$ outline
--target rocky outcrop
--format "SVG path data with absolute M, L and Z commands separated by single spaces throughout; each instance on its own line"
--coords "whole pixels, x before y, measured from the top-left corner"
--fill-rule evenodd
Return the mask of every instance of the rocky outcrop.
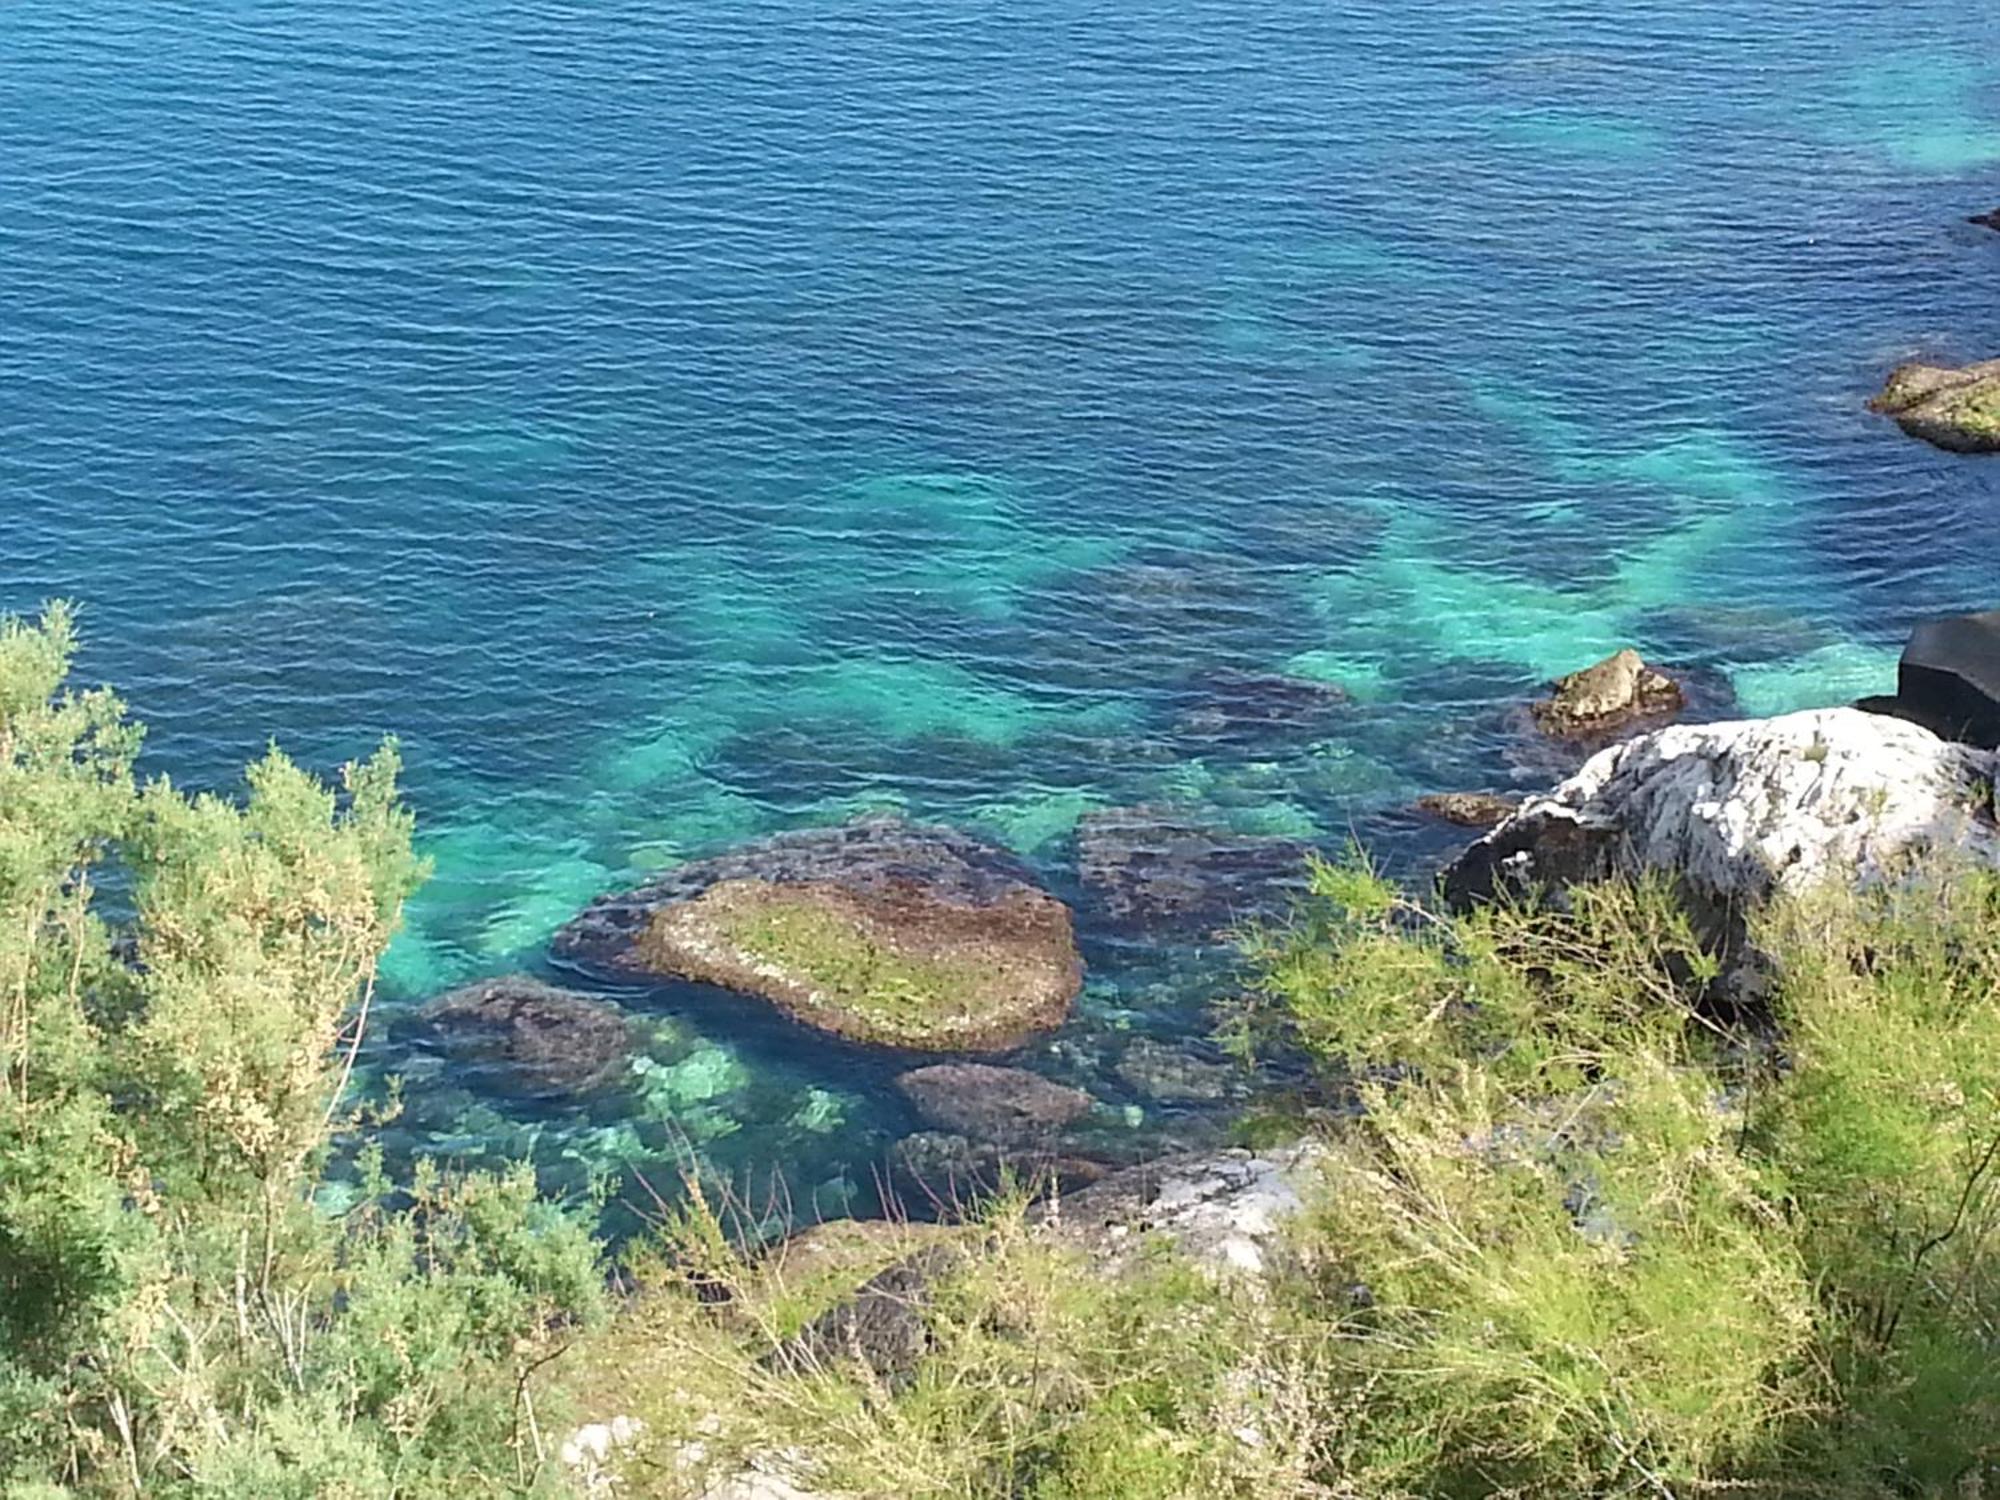
M 1549 795 L 1531 799 L 1519 813 L 1467 850 L 1445 873 L 1445 894 L 1457 905 L 1485 898 L 1501 888 L 1558 887 L 1615 873 L 1670 871 L 1696 896 L 1727 910 L 1829 879 L 1875 878 L 1908 856 L 1933 847 L 1958 846 L 1985 861 L 2000 858 L 1990 814 L 1993 755 L 1943 740 L 1920 726 L 1851 709 L 1830 709 L 1763 720 L 1669 727 L 1603 750 Z
M 1430 794 L 1419 797 L 1415 805 L 1417 810 L 1430 817 L 1461 827 L 1491 828 L 1503 822 L 1519 809 L 1520 799 L 1505 797 L 1496 794 L 1459 792 Z
M 1870 403 L 1870 409 L 1893 417 L 1907 433 L 1947 450 L 1966 453 L 2000 453 L 2000 360 L 1991 360 L 1960 367 L 1948 367 L 1915 362 L 1899 366 L 1889 377 L 1883 392 Z
M 1890 714 L 1927 727 L 1941 737 L 1987 748 L 2000 747 L 2000 610 L 1925 622 L 1912 633 L 1899 663 L 1897 692 L 1894 696 L 1865 699 L 1858 706 L 1873 712 Z
M 431 1044 L 448 1059 L 482 1068 L 505 1089 L 536 1095 L 577 1094 L 601 1087 L 626 1073 L 631 1039 L 628 1023 L 616 1006 L 604 1000 L 552 986 L 526 975 L 512 975 L 472 983 L 432 999 L 417 1014 Z
M 1064 1126 L 1088 1112 L 1094 1103 L 1089 1094 L 1054 1082 L 1026 1070 L 969 1063 L 946 1063 L 909 1071 L 896 1078 L 896 1084 L 928 1126 L 1009 1147 L 1048 1142 Z
M 1308 846 L 1295 839 L 1244 835 L 1203 826 L 1169 809 L 1143 805 L 1091 811 L 1078 821 L 1077 868 L 1092 914 L 1117 927 L 1150 935 L 1201 938 L 1255 916 L 1281 914 L 1304 887 Z
M 1210 1273 L 1258 1276 L 1267 1270 L 1287 1221 L 1302 1210 L 1319 1172 L 1323 1148 L 1306 1141 L 1262 1151 L 1237 1150 L 1173 1157 L 1124 1170 L 1048 1206 L 1043 1217 L 1053 1233 L 1088 1250 L 1098 1262 L 1113 1271 L 1150 1240 L 1165 1240 Z
M 594 970 L 626 977 L 673 976 L 765 1000 L 801 1022 L 859 1042 L 913 1050 L 983 1052 L 1008 1050 L 1062 1021 L 1081 986 L 1082 970 L 1067 907 L 1038 887 L 1028 869 L 1010 854 L 953 830 L 915 825 L 893 818 L 869 818 L 840 827 L 777 836 L 720 857 L 686 865 L 635 891 L 602 898 L 556 935 L 557 956 Z
M 1967 223 L 1986 227 L 1996 230 L 2000 230 L 2000 207 L 1990 212 L 1969 216 Z
M 1546 732 L 1563 740 L 1599 737 L 1670 718 L 1685 706 L 1685 696 L 1679 682 L 1644 662 L 1637 652 L 1627 648 L 1593 665 L 1555 680 L 1550 697 L 1531 706 L 1536 722 Z

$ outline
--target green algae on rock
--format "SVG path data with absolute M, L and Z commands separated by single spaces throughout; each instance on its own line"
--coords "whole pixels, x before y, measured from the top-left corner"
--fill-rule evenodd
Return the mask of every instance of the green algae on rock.
M 638 891 L 601 899 L 557 935 L 556 953 L 592 968 L 628 975 L 683 978 L 763 999 L 804 1024 L 862 1043 L 921 1051 L 1004 1052 L 1061 1023 L 1081 986 L 1082 971 L 1067 907 L 1038 888 L 1013 856 L 952 830 L 875 816 L 838 827 L 777 836 L 723 856 L 678 868 Z
M 2000 453 L 2000 358 L 1954 368 L 1914 362 L 1901 365 L 1890 374 L 1882 393 L 1871 401 L 1870 409 L 1893 417 L 1907 433 L 1950 451 L 1969 453 Z

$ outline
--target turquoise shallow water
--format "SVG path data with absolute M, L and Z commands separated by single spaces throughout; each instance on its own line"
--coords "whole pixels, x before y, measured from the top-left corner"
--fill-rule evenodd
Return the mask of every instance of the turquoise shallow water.
M 2000 353 L 2000 235 L 1960 222 L 2000 201 L 2000 14 L 1955 0 L 1774 6 L 1767 0 L 1442 0 L 1410 5 L 803 0 L 186 6 L 13 0 L 0 33 L 0 608 L 67 593 L 88 602 L 87 675 L 117 681 L 151 725 L 155 766 L 218 784 L 271 737 L 325 765 L 398 731 L 437 872 L 390 964 L 398 1004 L 470 976 L 538 963 L 548 933 L 595 891 L 747 835 L 890 805 L 1007 840 L 1064 883 L 1068 830 L 1090 805 L 1172 800 L 1245 831 L 1364 837 L 1412 871 L 1437 847 L 1392 813 L 1419 791 L 1543 777 L 1506 731 L 1504 706 L 1622 643 L 1714 674 L 1749 712 L 1831 701 L 1884 686 L 1899 638 L 1922 615 L 1997 602 L 2000 468 L 1931 452 L 1857 409 L 1894 359 Z M 456 1155 L 531 1149 L 555 1176 L 700 1146 L 725 1170 L 859 1202 L 902 1117 L 874 1068 L 665 992 L 627 998 L 661 1030 L 636 1091 L 583 1109 L 534 1108 L 430 1075 L 385 1031 L 375 1069 L 413 1069 L 403 1145 Z M 1158 1122 L 1095 1070 L 1102 1037 L 1196 1027 L 1199 993 L 1143 954 L 1101 952 L 1076 1037 L 1040 1062 L 1107 1095 L 1106 1130 Z M 1332 733 L 1219 736 L 1189 728 L 1189 684 L 1220 668 L 1335 680 L 1353 697 Z

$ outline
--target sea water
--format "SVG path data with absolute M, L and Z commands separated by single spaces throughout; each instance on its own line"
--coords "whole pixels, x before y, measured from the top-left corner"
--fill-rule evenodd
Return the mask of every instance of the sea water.
M 689 1159 L 823 1213 L 869 1203 L 885 1145 L 913 1125 L 887 1083 L 892 1067 L 673 986 L 622 995 L 645 1029 L 628 1085 L 591 1101 L 528 1103 L 436 1065 L 402 1029 L 421 999 L 474 976 L 544 967 L 549 934 L 594 894 L 753 835 L 890 808 L 1006 842 L 1068 893 L 1072 829 L 1090 808 L 1156 802 L 1237 830 L 1337 844 L 1356 833 L 1412 873 L 1443 846 L 1395 812 L 1424 790 L 1526 786 L 1549 774 L 1506 727 L 1539 682 L 1625 645 L 1704 674 L 1748 713 L 1879 691 L 1913 620 L 2000 601 L 2000 467 L 1923 448 L 1861 408 L 1893 361 L 2000 355 L 2000 235 L 1962 222 L 2000 202 L 2000 9 L 1953 0 L 1426 0 L 905 0 L 426 0 L 425 4 L 11 0 L 0 29 L 0 609 L 67 595 L 85 604 L 84 678 L 115 681 L 151 727 L 150 765 L 222 789 L 271 738 L 323 768 L 399 734 L 434 874 L 394 950 L 368 1081 L 408 1077 L 397 1149 L 470 1161 L 531 1154 L 557 1187 L 602 1171 L 668 1182 Z M 1027 1061 L 1095 1091 L 1104 1133 L 1174 1124 L 1115 1076 L 1121 1038 L 1198 1033 L 1217 975 L 1131 944 L 1098 947 L 1078 1022 Z M 1188 687 L 1221 668 L 1331 681 L 1350 701 L 1315 738 L 1191 732 Z

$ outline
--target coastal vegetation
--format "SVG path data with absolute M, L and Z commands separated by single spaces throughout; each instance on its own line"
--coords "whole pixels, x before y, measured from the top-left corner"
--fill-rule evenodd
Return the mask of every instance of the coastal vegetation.
M 591 1234 L 592 1203 L 543 1197 L 531 1168 L 465 1175 L 422 1164 L 395 1182 L 371 1135 L 395 1102 L 359 1104 L 351 1080 L 383 950 L 421 876 L 392 743 L 327 786 L 274 751 L 250 769 L 243 798 L 191 794 L 136 770 L 141 734 L 112 694 L 67 688 L 75 622 L 64 608 L 0 626 L 0 1479 L 8 1496 L 424 1497 L 478 1495 L 1200 1497 L 1981 1496 L 2000 1483 L 2000 1381 L 1992 1356 L 2000 1292 L 2000 877 L 1930 854 L 1850 888 L 1780 889 L 1720 941 L 1666 877 L 1624 876 L 1450 910 L 1397 889 L 1358 859 L 1316 864 L 1297 913 L 1245 935 L 1247 992 L 1227 1031 L 1245 1057 L 1284 1056 L 1301 1082 L 1271 1110 L 1309 1175 L 1299 1208 L 1256 1256 L 1207 1257 L 1141 1230 L 1115 1242 L 1082 1231 L 1082 1199 L 1027 1176 L 938 1223 L 843 1224 L 773 1242 L 691 1178 L 615 1256 Z

